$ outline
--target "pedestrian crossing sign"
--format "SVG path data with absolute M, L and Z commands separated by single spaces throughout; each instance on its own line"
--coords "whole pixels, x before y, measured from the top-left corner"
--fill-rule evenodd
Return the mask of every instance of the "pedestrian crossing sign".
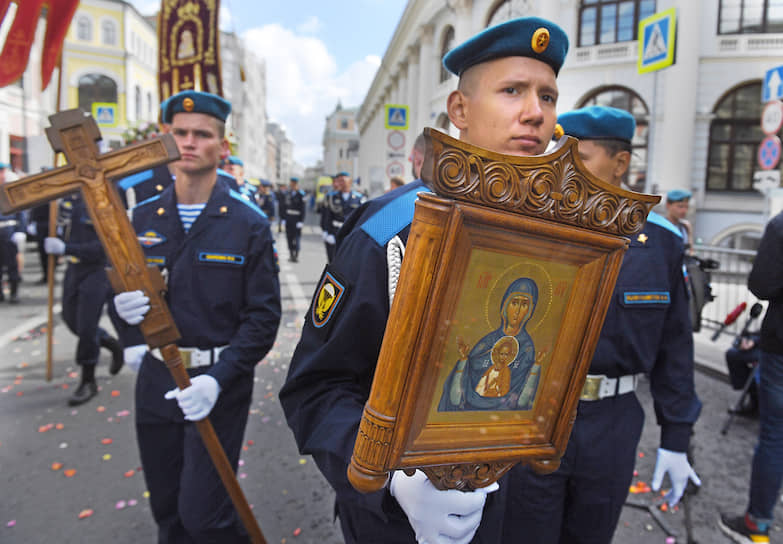
M 638 73 L 643 74 L 659 70 L 675 64 L 676 42 L 676 8 L 672 8 L 647 17 L 639 22 L 638 35 Z
M 117 103 L 104 103 L 96 102 L 92 104 L 92 115 L 96 122 L 101 127 L 113 127 L 117 125 Z
M 407 130 L 409 123 L 409 107 L 405 105 L 391 104 L 385 104 L 385 129 L 403 130 Z

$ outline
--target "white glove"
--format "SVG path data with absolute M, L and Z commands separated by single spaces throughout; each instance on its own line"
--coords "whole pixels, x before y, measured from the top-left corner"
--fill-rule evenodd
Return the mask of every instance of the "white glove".
M 490 493 L 500 488 L 496 482 L 487 487 L 471 492 L 452 490 L 441 491 L 435 488 L 422 471 L 416 470 L 415 474 L 409 478 L 403 471 L 394 471 L 389 489 L 404 511 L 415 533 L 418 544 L 467 544 L 473 538 L 480 524 L 486 497 Z
M 325 242 L 331 245 L 332 245 L 336 244 L 336 240 L 334 235 L 333 234 L 329 234 L 326 239 Z
M 27 225 L 26 230 L 28 234 L 28 235 L 33 237 L 37 236 L 37 224 L 34 222 L 32 222 Z
M 298 229 L 302 229 L 303 225 L 303 223 L 301 222 L 297 222 L 296 224 L 296 228 Z
M 12 241 L 21 249 L 25 243 L 28 235 L 24 232 L 14 232 L 11 236 Z
M 141 290 L 122 292 L 114 297 L 114 302 L 118 315 L 126 322 L 130 325 L 136 325 L 143 321 L 144 316 L 150 308 L 149 299 Z
M 44 249 L 47 254 L 58 255 L 63 255 L 65 252 L 66 244 L 61 239 L 54 237 L 46 237 L 44 240 Z
M 664 475 L 668 472 L 670 481 L 672 486 L 671 490 L 666 494 L 665 499 L 671 507 L 677 504 L 682 496 L 689 478 L 699 487 L 702 482 L 689 463 L 685 452 L 676 452 L 659 448 L 651 486 L 653 490 L 657 492 L 661 486 Z
M 324 231 L 322 231 L 322 238 L 324 242 L 326 242 L 328 238 L 329 235 L 328 232 Z
M 286 221 L 284 220 L 281 221 L 281 225 L 284 229 L 286 225 Z
M 143 360 L 144 356 L 148 349 L 146 345 L 142 344 L 143 345 L 136 345 L 124 348 L 123 353 L 125 365 L 132 369 L 134 372 L 138 372 Z
M 184 414 L 186 419 L 190 421 L 198 421 L 205 418 L 210 413 L 216 402 L 220 391 L 220 387 L 216 379 L 206 373 L 192 378 L 191 382 L 191 386 L 183 390 L 175 388 L 167 392 L 163 397 L 168 400 L 176 399 L 180 408 Z

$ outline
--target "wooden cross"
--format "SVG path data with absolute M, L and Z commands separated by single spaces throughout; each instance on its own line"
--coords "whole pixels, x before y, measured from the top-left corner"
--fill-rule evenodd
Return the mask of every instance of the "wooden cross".
M 79 109 L 72 109 L 49 116 L 51 126 L 45 130 L 55 152 L 63 152 L 69 164 L 60 168 L 0 185 L 0 210 L 9 213 L 47 202 L 81 190 L 89 215 L 113 269 L 107 272 L 115 292 L 142 290 L 150 299 L 150 308 L 140 326 L 146 342 L 152 348 L 159 348 L 177 386 L 182 390 L 190 386 L 190 379 L 183 365 L 176 343 L 180 335 L 165 301 L 165 285 L 157 265 L 147 266 L 146 259 L 121 201 L 110 179 L 122 177 L 179 159 L 180 155 L 173 137 L 169 134 L 101 155 L 95 142 L 101 140 L 101 134 L 93 118 Z M 205 418 L 195 423 L 222 481 L 254 543 L 265 544 L 265 540 L 209 419 Z

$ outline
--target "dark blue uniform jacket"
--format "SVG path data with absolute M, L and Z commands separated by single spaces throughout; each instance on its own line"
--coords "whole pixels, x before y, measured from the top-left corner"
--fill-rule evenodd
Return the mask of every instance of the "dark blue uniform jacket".
M 700 412 L 701 404 L 695 393 L 693 375 L 693 336 L 688 310 L 688 298 L 683 272 L 683 240 L 673 225 L 660 215 L 651 212 L 643 231 L 634 237 L 624 257 L 619 275 L 589 372 L 614 377 L 630 374 L 644 373 L 649 375 L 657 422 L 661 427 L 661 447 L 675 451 L 687 451 L 692 426 Z
M 321 220 L 321 229 L 330 234 L 336 235 L 349 216 L 363 204 L 367 201 L 364 195 L 353 190 L 348 198 L 344 199 L 341 192 L 331 191 L 325 197 Z
M 228 345 L 215 365 L 188 370 L 192 376 L 207 371 L 221 385 L 221 399 L 233 393 L 245 395 L 252 391 L 254 367 L 267 353 L 274 342 L 281 315 L 280 292 L 276 254 L 268 220 L 259 208 L 218 180 L 204 209 L 186 234 L 182 228 L 173 184 L 161 194 L 139 205 L 133 211 L 133 224 L 148 261 L 166 270 L 168 289 L 166 298 L 181 335 L 178 346 L 208 349 Z M 169 419 L 183 419 L 177 404 L 163 400 L 163 394 L 174 385 L 164 364 L 151 365 L 149 355 L 140 368 L 137 387 L 147 388 L 141 396 L 150 401 L 138 407 L 140 412 L 159 413 Z M 123 332 L 123 345 L 130 346 L 145 343 L 138 327 L 128 327 Z

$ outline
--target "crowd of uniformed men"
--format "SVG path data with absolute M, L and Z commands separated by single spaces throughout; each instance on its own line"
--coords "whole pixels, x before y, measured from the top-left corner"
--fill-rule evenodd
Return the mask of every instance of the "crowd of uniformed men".
M 559 469 L 545 476 L 519 465 L 490 487 L 470 492 L 436 490 L 422 473 L 395 472 L 382 491 L 362 495 L 349 484 L 346 473 L 365 401 L 368 397 L 389 311 L 389 243 L 406 243 L 417 193 L 429 190 L 419 179 L 371 200 L 354 189 L 348 172 L 333 175 L 333 186 L 316 208 L 295 177 L 284 187 L 246 179 L 242 159 L 230 154 L 224 128 L 232 106 L 218 95 L 185 90 L 161 104 L 162 131 L 172 133 L 181 153 L 179 161 L 116 181 L 148 262 L 160 266 L 167 283 L 166 299 L 182 337 L 178 343 L 193 385 L 179 391 L 156 350 L 149 350 L 138 326 L 151 306 L 141 290 L 113 294 L 104 271 L 106 259 L 80 196 L 62 199 L 55 237 L 49 237 L 46 209 L 0 217 L 0 258 L 8 276 L 9 302 L 18 302 L 17 249 L 28 233 L 39 242 L 41 256 L 65 256 L 67 264 L 62 296 L 64 322 L 79 339 L 75 356 L 83 377 L 69 404 L 82 404 L 97 394 L 95 370 L 101 346 L 112 351 L 111 374 L 125 365 L 136 371 L 136 427 L 140 453 L 160 542 L 245 542 L 247 537 L 192 424 L 209 415 L 235 471 L 252 395 L 254 367 L 272 347 L 282 313 L 273 227 L 285 235 L 291 261 L 297 262 L 306 212 L 318 211 L 327 262 L 279 397 L 301 453 L 311 454 L 336 493 L 336 511 L 346 543 L 611 542 L 632 476 L 644 415 L 635 394 L 639 374 L 648 374 L 662 438 L 652 485 L 658 489 L 667 473 L 672 487 L 666 499 L 676 505 L 688 480 L 700 484 L 686 454 L 701 404 L 694 391 L 692 334 L 683 264 L 685 244 L 680 226 L 653 212 L 626 254 L 579 405 L 571 438 Z M 568 37 L 555 23 L 530 16 L 491 27 L 446 54 L 443 65 L 460 79 L 447 101 L 448 115 L 465 143 L 519 157 L 544 153 L 556 130 L 557 76 L 568 49 Z M 592 106 L 560 115 L 563 132 L 578 138 L 581 161 L 596 176 L 619 187 L 628 168 L 636 121 L 626 111 Z M 769 520 L 748 515 L 744 527 L 737 521 L 726 531 L 740 542 L 766 542 Z M 118 335 L 117 339 L 97 324 L 106 304 Z M 520 292 L 505 297 L 499 312 L 507 320 L 511 302 L 532 294 Z M 424 155 L 420 139 L 411 157 L 416 178 Z M 330 299 L 328 312 L 315 313 L 326 292 L 346 295 Z M 475 410 L 465 397 L 453 398 L 455 409 Z M 462 385 L 476 392 L 477 384 L 464 377 Z M 482 358 L 465 352 L 469 366 Z

